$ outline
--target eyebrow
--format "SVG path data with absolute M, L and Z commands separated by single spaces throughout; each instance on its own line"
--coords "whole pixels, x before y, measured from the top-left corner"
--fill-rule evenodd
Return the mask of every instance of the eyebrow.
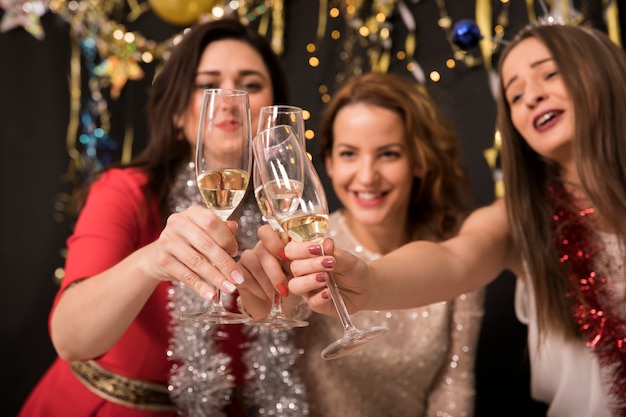
M 257 75 L 263 78 L 265 78 L 264 74 L 261 72 L 256 70 L 252 70 L 248 69 L 249 70 L 242 70 L 238 72 L 239 76 Z M 204 75 L 215 76 L 219 76 L 222 72 L 218 70 L 213 70 L 211 71 L 200 71 L 196 72 L 196 76 Z
M 549 61 L 553 61 L 555 59 L 551 57 L 548 58 L 542 59 L 535 62 L 530 65 L 531 68 L 535 68 Z M 514 76 L 505 84 L 504 89 L 505 92 L 516 79 L 517 81 L 518 76 Z

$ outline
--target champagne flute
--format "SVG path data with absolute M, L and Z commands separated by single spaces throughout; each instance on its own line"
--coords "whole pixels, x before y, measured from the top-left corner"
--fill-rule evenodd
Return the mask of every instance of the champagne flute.
M 314 167 L 290 126 L 277 126 L 260 133 L 253 142 L 255 160 L 258 165 L 267 199 L 268 205 L 279 224 L 294 241 L 315 241 L 322 244 L 328 227 L 329 211 L 323 186 Z M 386 327 L 375 327 L 367 329 L 358 329 L 352 322 L 333 276 L 329 274 L 328 288 L 344 329 L 344 335 L 324 349 L 321 354 L 322 359 L 334 359 L 347 355 L 363 348 L 389 331 Z
M 304 122 L 302 109 L 298 107 L 289 105 L 272 105 L 262 107 L 260 110 L 258 128 L 259 133 L 276 126 L 281 125 L 288 125 L 292 127 L 303 147 L 305 147 L 304 136 Z M 248 322 L 246 324 L 254 324 L 272 328 L 284 328 L 303 327 L 308 325 L 308 322 L 302 320 L 292 319 L 284 315 L 282 308 L 282 297 L 275 288 L 273 291 L 272 306 L 269 313 L 265 318 Z M 271 212 L 271 208 L 265 198 L 265 194 L 258 169 L 258 164 L 254 163 L 253 185 L 255 192 L 255 197 L 262 215 L 263 220 L 269 224 L 275 231 L 279 232 L 283 231 Z
M 260 133 L 269 128 L 281 125 L 287 125 L 292 127 L 297 138 L 301 143 L 303 148 L 306 148 L 304 135 L 305 131 L 303 112 L 302 108 L 290 105 L 273 105 L 269 106 L 265 106 L 260 109 L 257 133 Z
M 308 322 L 287 317 L 283 312 L 282 307 L 282 296 L 274 288 L 271 309 L 267 316 L 263 318 L 246 322 L 246 324 L 255 325 L 259 325 L 265 327 L 274 329 L 303 327 L 308 326 Z M 283 232 L 282 228 L 276 219 L 273 214 L 272 208 L 266 197 L 265 189 L 262 183 L 258 165 L 255 161 L 254 166 L 253 182 L 255 193 L 255 198 L 258 204 L 264 220 L 277 232 Z
M 196 166 L 197 184 L 205 205 L 223 220 L 227 220 L 243 199 L 247 189 L 251 167 L 250 149 L 251 133 L 251 120 L 248 93 L 242 90 L 206 89 L 203 93 L 196 147 Z M 246 315 L 229 311 L 222 305 L 222 295 L 220 289 L 216 287 L 216 293 L 207 311 L 185 317 L 212 323 L 226 324 L 243 323 L 251 319 Z

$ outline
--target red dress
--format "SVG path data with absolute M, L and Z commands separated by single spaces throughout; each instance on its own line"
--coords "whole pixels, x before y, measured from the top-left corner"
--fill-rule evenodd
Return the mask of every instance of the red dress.
M 91 277 L 111 267 L 138 249 L 155 240 L 162 229 L 162 219 L 155 200 L 147 201 L 142 187 L 147 183 L 147 176 L 142 172 L 131 169 L 115 169 L 107 172 L 93 184 L 72 236 L 68 240 L 68 256 L 66 263 L 65 276 L 52 308 L 55 308 L 63 291 L 76 280 Z M 170 316 L 167 310 L 167 291 L 170 283 L 162 282 L 155 290 L 139 314 L 118 342 L 107 353 L 94 360 L 104 369 L 125 377 L 167 384 L 171 363 L 167 358 Z M 57 358 L 36 386 L 24 404 L 19 417 L 62 417 L 82 416 L 115 417 L 136 416 L 175 417 L 176 413 L 140 411 L 108 401 L 93 393 L 82 384 L 73 373 L 68 362 Z

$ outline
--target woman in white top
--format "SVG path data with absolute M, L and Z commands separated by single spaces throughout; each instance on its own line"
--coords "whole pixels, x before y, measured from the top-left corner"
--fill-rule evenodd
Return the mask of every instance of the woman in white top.
M 320 246 L 290 242 L 284 249 L 296 277 L 288 282 L 291 292 L 303 296 L 314 310 L 334 314 L 323 278 L 326 271 L 333 271 L 350 310 L 415 307 L 447 298 L 482 287 L 506 268 L 518 276 L 517 314 L 529 327 L 528 347 L 531 359 L 532 396 L 549 404 L 548 417 L 593 417 L 626 416 L 626 333 L 623 264 L 626 233 L 626 102 L 626 56 L 603 32 L 582 26 L 548 25 L 525 27 L 502 53 L 498 126 L 502 135 L 502 163 L 506 193 L 505 198 L 478 210 L 467 218 L 458 236 L 441 243 L 412 242 L 375 261 L 365 262 L 325 241 L 327 257 L 319 258 Z M 259 231 L 266 249 L 276 255 L 283 245 L 265 229 Z

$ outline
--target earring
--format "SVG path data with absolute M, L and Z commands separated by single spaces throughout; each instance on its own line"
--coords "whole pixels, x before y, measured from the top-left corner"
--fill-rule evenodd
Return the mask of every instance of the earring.
M 181 129 L 179 129 L 176 136 L 176 140 L 178 141 L 182 141 L 184 139 L 184 135 L 182 127 Z

